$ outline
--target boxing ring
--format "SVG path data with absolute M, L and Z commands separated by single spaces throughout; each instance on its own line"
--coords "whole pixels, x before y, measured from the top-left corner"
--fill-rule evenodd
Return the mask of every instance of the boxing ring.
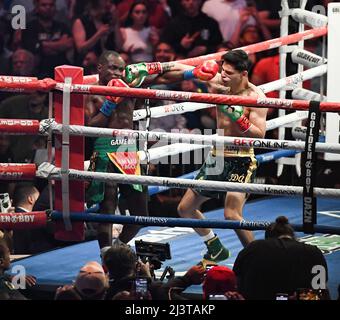
M 13 77 L 0 77 L 0 90 L 19 93 L 41 91 L 53 93 L 54 119 L 50 118 L 42 121 L 19 119 L 0 119 L 0 134 L 34 134 L 48 136 L 56 135 L 56 161 L 43 163 L 38 167 L 33 164 L 0 164 L 0 180 L 22 180 L 40 178 L 56 181 L 55 206 L 46 212 L 0 214 L 0 228 L 8 229 L 33 228 L 45 226 L 48 219 L 56 222 L 56 239 L 66 241 L 82 241 L 84 237 L 84 221 L 144 225 L 137 238 L 170 242 L 173 258 L 169 263 L 177 272 L 189 269 L 188 261 L 196 262 L 203 247 L 191 227 L 208 227 L 226 229 L 217 233 L 222 241 L 227 244 L 233 256 L 225 262 L 231 266 L 241 248 L 238 240 L 231 229 L 241 229 L 254 230 L 256 239 L 263 237 L 262 231 L 279 215 L 286 215 L 303 241 L 309 241 L 309 234 L 339 243 L 340 227 L 339 213 L 340 201 L 340 189 L 318 188 L 311 183 L 308 187 L 270 185 L 192 180 L 196 173 L 177 178 L 138 176 L 84 171 L 84 137 L 125 137 L 150 141 L 172 141 L 171 145 L 138 152 L 140 160 L 156 160 L 161 157 L 217 146 L 249 147 L 279 150 L 257 156 L 258 163 L 265 162 L 307 151 L 314 156 L 316 152 L 340 154 L 340 143 L 326 143 L 318 134 L 308 135 L 315 127 L 311 126 L 311 114 L 319 112 L 340 112 L 340 102 L 329 102 L 322 96 L 313 95 L 314 102 L 296 99 L 309 98 L 311 93 L 298 88 L 293 91 L 294 99 L 254 98 L 216 94 L 130 88 L 120 88 L 92 85 L 94 77 L 83 77 L 81 68 L 66 66 L 56 67 L 56 79 L 45 79 Z M 182 103 L 152 108 L 148 110 L 136 110 L 133 116 L 134 120 L 191 112 L 218 104 L 236 105 L 293 110 L 297 112 L 267 122 L 267 131 L 308 118 L 309 128 L 305 131 L 306 141 L 260 139 L 146 131 L 85 127 L 83 96 L 89 94 L 177 101 Z M 149 185 L 149 193 L 154 194 L 172 188 L 188 188 L 199 187 L 204 190 L 248 192 L 254 194 L 266 195 L 271 198 L 247 203 L 244 208 L 244 217 L 252 217 L 252 221 L 220 221 L 223 209 L 207 213 L 205 220 L 149 217 L 134 217 L 85 213 L 84 182 L 93 180 L 114 181 L 120 183 Z M 87 242 L 21 260 L 16 264 L 24 265 L 28 272 L 37 276 L 39 285 L 69 283 L 84 262 L 91 260 L 100 260 L 98 245 L 94 242 Z M 308 70 L 261 86 L 264 93 L 292 86 L 312 78 L 323 76 L 328 70 L 325 59 L 297 48 L 295 54 L 298 63 L 304 63 L 300 56 L 308 55 Z M 258 52 L 307 39 L 326 36 L 328 27 L 324 26 L 241 48 L 248 53 Z M 333 293 L 340 278 L 340 271 L 335 267 L 340 261 L 339 247 L 335 247 L 325 256 L 329 265 L 330 282 L 330 288 Z M 189 65 L 196 65 L 204 60 L 219 59 L 223 53 L 219 53 L 180 61 Z M 310 171 L 315 171 L 315 158 L 306 158 L 305 163 L 310 163 L 310 167 L 305 168 L 306 182 Z M 174 227 L 170 237 L 156 237 L 170 227 Z M 45 262 L 57 261 L 54 270 L 43 268 Z M 318 204 L 313 203 L 306 209 L 308 197 L 318 200 Z M 50 270 L 56 278 L 51 278 Z M 63 262 L 58 259 L 62 254 Z M 316 224 L 316 212 L 319 220 Z

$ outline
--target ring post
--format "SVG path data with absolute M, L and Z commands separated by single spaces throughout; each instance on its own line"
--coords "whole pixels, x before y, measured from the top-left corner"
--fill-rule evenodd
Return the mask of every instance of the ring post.
M 56 154 L 55 156 L 56 166 L 62 167 L 62 163 L 69 162 L 69 168 L 73 169 L 84 170 L 84 137 L 78 136 L 70 136 L 67 140 L 67 145 L 65 145 L 65 139 L 62 134 L 57 134 L 55 144 Z M 54 96 L 55 118 L 57 123 L 63 123 L 63 117 L 65 112 L 69 112 L 69 125 L 84 125 L 84 102 L 83 95 L 79 94 L 71 94 L 70 99 L 69 110 L 64 110 L 63 97 L 63 93 L 56 92 Z M 72 230 L 67 230 L 63 221 L 56 223 L 55 237 L 57 240 L 68 241 L 80 241 L 84 239 L 84 224 L 81 222 L 72 222 Z M 84 211 L 84 182 L 80 181 L 69 181 L 69 211 Z M 69 66 L 61 66 L 55 68 L 55 81 L 64 83 L 67 78 L 72 78 L 72 84 L 83 84 L 83 69 L 79 67 Z M 56 181 L 55 186 L 55 209 L 62 211 L 63 209 L 62 203 L 65 202 L 65 191 L 63 200 L 62 181 Z M 69 158 L 63 161 L 62 157 L 67 155 L 69 152 Z
M 305 233 L 315 233 L 314 226 L 317 222 L 317 200 L 314 193 L 314 189 L 316 177 L 317 161 L 317 157 L 315 151 L 315 145 L 318 140 L 319 136 L 320 122 L 321 117 L 320 106 L 320 102 L 316 101 L 311 101 L 310 104 L 309 117 L 305 146 L 305 151 L 303 155 L 303 193 L 303 225 Z

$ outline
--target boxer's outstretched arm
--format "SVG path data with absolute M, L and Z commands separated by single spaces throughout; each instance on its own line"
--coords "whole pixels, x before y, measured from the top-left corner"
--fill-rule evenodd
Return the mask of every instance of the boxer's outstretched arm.
M 179 82 L 185 80 L 195 79 L 206 82 L 207 86 L 218 86 L 223 87 L 223 93 L 226 93 L 226 88 L 223 84 L 220 73 L 218 73 L 218 66 L 216 62 L 212 60 L 203 63 L 195 68 L 187 65 L 175 62 L 170 62 L 166 72 L 160 75 L 155 79 L 150 79 L 146 78 L 147 83 L 167 84 L 170 83 Z
M 150 82 L 148 83 L 166 84 L 170 83 L 179 82 L 183 80 L 183 75 L 185 71 L 192 70 L 194 69 L 194 67 L 179 63 L 175 62 L 166 62 L 168 63 L 164 63 L 164 73 L 159 75 L 154 79 L 148 79 L 148 78 L 145 80 Z
M 161 63 L 157 62 L 149 63 L 141 63 L 128 65 L 125 70 L 125 79 L 131 86 L 138 87 L 143 83 L 146 84 L 153 83 L 164 84 L 178 82 L 184 80 L 196 79 L 204 81 L 210 81 L 216 76 L 218 69 L 218 65 L 213 59 L 208 61 L 205 61 L 201 64 L 193 68 L 193 67 L 175 62 L 171 62 Z

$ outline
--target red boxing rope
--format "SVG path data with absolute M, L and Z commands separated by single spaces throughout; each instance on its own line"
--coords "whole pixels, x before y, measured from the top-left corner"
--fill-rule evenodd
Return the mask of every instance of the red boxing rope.
M 39 79 L 36 77 L 26 77 L 16 76 L 0 75 L 0 81 L 3 81 L 7 83 L 26 83 L 33 82 Z
M 268 107 L 280 109 L 297 110 L 309 110 L 309 101 L 269 98 L 258 98 L 241 96 L 204 93 L 187 92 L 164 90 L 138 89 L 136 88 L 110 87 L 94 85 L 76 85 L 72 87 L 72 92 L 77 93 L 100 95 L 109 95 L 122 97 L 143 98 L 161 100 L 169 100 L 182 101 L 199 102 L 215 104 L 240 105 L 245 106 L 250 106 L 266 108 Z M 340 112 L 340 102 L 320 102 L 320 111 L 325 112 Z M 63 84 L 58 84 L 57 88 L 62 90 Z
M 18 230 L 22 230 L 33 229 L 42 227 L 46 226 L 47 218 L 46 212 L 41 212 L 19 213 L 0 213 L 0 229 Z
M 34 164 L 18 164 L 4 163 L 0 163 L 0 181 L 3 180 L 31 180 L 35 178 L 36 174 L 36 165 Z
M 327 27 L 318 28 L 312 29 L 282 37 L 269 40 L 246 46 L 236 49 L 241 49 L 248 53 L 255 53 L 263 51 L 268 50 L 282 46 L 298 42 L 301 40 L 305 40 L 320 37 L 326 35 L 328 31 Z M 221 58 L 227 51 L 222 52 L 196 57 L 175 61 L 183 64 L 195 66 L 201 63 L 206 60 L 220 60 Z
M 260 107 L 265 108 L 269 107 L 278 109 L 299 110 L 309 110 L 309 101 L 269 98 L 259 98 L 239 96 L 205 93 L 185 92 L 165 90 L 158 90 L 116 87 L 110 87 L 94 85 L 87 85 L 75 84 L 71 89 L 73 93 L 103 95 L 109 95 L 123 97 L 163 100 L 168 99 L 168 100 L 196 102 L 216 104 L 238 105 L 247 106 Z M 38 80 L 33 84 L 26 85 L 26 89 L 31 91 L 40 90 L 48 83 L 49 87 L 54 89 L 63 90 L 63 83 L 58 83 L 50 79 L 46 79 L 42 80 Z M 321 102 L 320 107 L 320 112 L 340 112 L 340 102 Z M 18 84 L 14 85 L 19 89 Z
M 39 126 L 40 122 L 38 120 L 34 120 L 12 119 L 0 119 L 0 133 L 5 134 L 13 134 L 39 134 Z
M 13 92 L 17 92 L 21 93 L 26 92 L 45 91 L 49 91 L 54 89 L 56 85 L 56 81 L 52 79 L 48 78 L 41 80 L 36 79 L 38 78 L 26 77 L 0 76 L 0 91 Z

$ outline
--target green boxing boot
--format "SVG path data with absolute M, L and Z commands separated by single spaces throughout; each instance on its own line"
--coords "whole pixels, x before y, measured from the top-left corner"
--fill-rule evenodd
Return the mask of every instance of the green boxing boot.
M 205 264 L 210 261 L 214 263 L 216 263 L 225 260 L 229 258 L 230 254 L 229 250 L 224 247 L 217 236 L 215 234 L 215 237 L 207 241 L 205 241 L 205 243 L 207 247 L 207 253 L 203 256 L 203 260 Z

